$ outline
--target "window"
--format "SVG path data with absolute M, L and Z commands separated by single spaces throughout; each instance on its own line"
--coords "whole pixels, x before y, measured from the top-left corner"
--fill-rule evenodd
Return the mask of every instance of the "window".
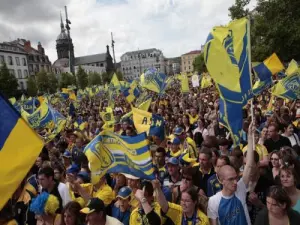
M 48 64 L 46 67 L 46 71 L 49 72 L 50 72 L 50 69 Z
M 9 69 L 10 74 L 15 76 L 15 72 L 12 68 L 10 71 Z
M 34 61 L 34 57 L 31 55 L 30 54 L 29 59 L 30 61 Z
M 103 67 L 104 66 L 103 63 L 100 63 L 100 66 Z
M 20 86 L 21 90 L 24 90 L 24 83 L 22 82 L 20 82 Z
M 8 65 L 13 65 L 13 60 L 11 56 L 8 56 Z
M 28 76 L 28 71 L 26 70 L 24 70 L 24 78 L 27 78 Z
M 190 65 L 189 67 L 189 71 L 191 69 Z
M 22 62 L 23 66 L 27 66 L 26 59 L 27 58 L 22 58 L 23 64 Z
M 18 66 L 20 66 L 20 62 L 19 57 L 15 57 L 17 67 Z
M 186 67 L 184 67 L 184 70 L 186 70 Z
M 190 64 L 190 61 L 188 61 L 188 64 Z
M 5 61 L 5 59 L 3 55 L 0 55 L 0 63 L 4 63 Z
M 22 72 L 19 68 L 18 73 L 18 79 L 22 79 Z
M 29 72 L 33 72 L 33 65 L 31 64 L 29 64 Z
M 37 63 L 35 66 L 35 72 L 39 72 L 39 65 Z

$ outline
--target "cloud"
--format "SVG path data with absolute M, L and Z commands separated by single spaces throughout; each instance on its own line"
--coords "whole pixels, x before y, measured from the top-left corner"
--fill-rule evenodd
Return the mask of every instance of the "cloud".
M 111 45 L 110 32 L 114 33 L 116 58 L 120 62 L 120 56 L 126 52 L 139 49 L 152 48 L 156 48 L 161 49 L 166 57 L 174 57 L 179 56 L 189 51 L 201 48 L 205 41 L 208 33 L 213 26 L 227 23 L 230 19 L 228 16 L 228 8 L 233 4 L 235 0 L 219 0 L 215 1 L 207 0 L 83 0 L 54 0 L 50 1 L 32 0 L 12 0 L 1 3 L 0 14 L 0 41 L 9 41 L 18 38 L 23 38 L 31 40 L 32 45 L 35 47 L 40 40 L 52 62 L 57 59 L 56 50 L 56 39 L 60 32 L 60 19 L 59 14 L 61 10 L 64 17 L 64 5 L 68 5 L 68 15 L 71 22 L 71 35 L 75 49 L 75 55 L 78 56 L 101 53 L 106 51 L 106 45 Z

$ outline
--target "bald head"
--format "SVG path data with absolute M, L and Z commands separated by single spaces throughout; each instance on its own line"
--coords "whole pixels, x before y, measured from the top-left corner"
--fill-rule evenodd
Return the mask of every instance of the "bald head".
M 219 170 L 219 177 L 221 181 L 228 178 L 229 177 L 233 176 L 235 175 L 236 177 L 236 171 L 232 166 L 228 165 L 226 165 L 222 166 Z

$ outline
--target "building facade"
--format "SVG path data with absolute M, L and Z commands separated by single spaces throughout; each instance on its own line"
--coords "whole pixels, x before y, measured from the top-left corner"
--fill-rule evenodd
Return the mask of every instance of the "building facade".
M 13 74 L 17 79 L 19 84 L 18 89 L 22 90 L 26 90 L 27 88 L 28 70 L 28 66 L 27 53 L 21 48 L 17 47 L 17 46 L 10 43 L 4 42 L 5 43 L 0 43 L 0 65 L 4 64 L 5 62 L 11 74 Z
M 186 73 L 193 72 L 194 70 L 194 68 L 193 63 L 195 59 L 201 52 L 200 50 L 195 50 L 190 52 L 189 52 L 182 55 L 181 58 L 181 72 Z
M 16 46 L 22 49 L 27 53 L 28 59 L 28 65 L 29 75 L 34 75 L 39 72 L 43 71 L 48 72 L 52 72 L 51 63 L 48 57 L 45 53 L 45 51 L 40 42 L 39 41 L 36 49 L 31 46 L 31 42 L 28 40 L 22 39 L 18 39 L 9 43 Z
M 165 60 L 166 72 L 167 75 L 173 75 L 178 74 L 180 73 L 181 65 L 181 59 L 180 57 L 176 57 L 174 58 L 168 58 Z
M 131 80 L 137 78 L 143 73 L 145 69 L 150 68 L 155 68 L 159 71 L 165 73 L 165 68 L 164 57 L 162 51 L 155 48 L 151 48 L 153 49 L 148 49 L 135 51 L 131 52 L 127 52 L 121 56 L 121 71 L 123 74 L 125 80 Z

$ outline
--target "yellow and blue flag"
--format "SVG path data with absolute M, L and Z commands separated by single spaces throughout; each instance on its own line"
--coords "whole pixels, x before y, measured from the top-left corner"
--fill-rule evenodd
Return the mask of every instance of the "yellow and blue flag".
M 293 74 L 288 76 L 281 80 L 273 87 L 272 91 L 272 95 L 282 98 L 288 99 L 289 100 L 293 100 L 300 99 L 300 75 L 299 73 L 295 73 Z
M 182 74 L 181 77 L 181 93 L 185 93 L 183 94 L 189 93 L 189 83 L 187 74 Z
M 149 143 L 147 139 L 147 135 L 144 133 L 139 134 L 135 136 L 120 136 L 115 133 L 108 131 L 103 131 L 96 137 L 85 147 L 84 152 L 88 159 L 92 176 L 92 184 L 99 182 L 100 178 L 107 173 L 121 173 L 119 172 L 130 174 L 143 179 L 151 180 L 155 179 L 153 166 L 151 154 L 149 148 Z
M 206 74 L 205 73 L 202 77 L 201 82 L 201 89 L 202 89 L 212 86 L 212 82 L 210 76 Z
M 1 181 L 0 186 L 0 191 L 1 195 L 0 202 L 0 211 L 6 203 L 11 197 L 32 166 L 40 153 L 44 145 L 42 141 L 38 136 L 21 117 L 21 116 L 1 94 L 0 96 L 0 165 L 1 163 L 0 172 L 0 177 Z
M 281 62 L 276 53 L 273 53 L 271 56 L 264 60 L 264 62 L 257 65 L 258 66 L 253 67 L 253 69 L 257 75 L 260 81 L 265 81 L 271 79 L 273 75 L 283 70 L 284 68 L 283 64 Z
M 133 117 L 134 126 L 135 126 L 138 133 L 146 132 L 150 136 L 155 136 L 160 138 L 160 140 L 164 140 L 165 134 L 164 129 L 164 125 L 165 125 L 163 117 L 151 113 L 143 110 L 132 107 Z
M 230 22 L 228 26 L 220 27 L 215 27 L 210 33 L 207 39 L 204 50 L 204 57 L 206 65 L 211 77 L 212 77 L 220 94 L 220 121 L 230 132 L 235 146 L 239 144 L 242 128 L 242 123 L 243 119 L 242 114 L 242 108 L 253 95 L 252 88 L 252 83 L 250 67 L 250 25 L 247 17 Z
M 297 72 L 299 68 L 298 64 L 293 58 L 289 64 L 289 65 L 285 72 L 286 75 L 289 76 Z
M 140 93 L 139 89 L 138 89 L 136 80 L 134 80 L 130 85 L 130 87 L 123 90 L 123 94 L 126 99 L 129 103 L 133 102 L 135 99 L 139 97 Z
M 261 80 L 256 81 L 254 85 L 253 86 L 253 93 L 256 97 L 257 96 L 260 94 L 266 89 L 272 86 L 273 82 L 271 77 L 270 79 L 268 79 L 264 81 L 259 81 Z
M 152 68 L 148 68 L 140 77 L 140 86 L 144 88 L 160 94 L 163 94 L 165 91 L 168 83 L 167 82 L 167 77 L 165 74 L 158 72 L 156 69 Z
M 38 100 L 39 99 L 33 98 L 30 99 L 24 102 L 23 107 L 23 109 L 29 113 L 30 114 L 32 114 L 37 108 L 40 103 Z

